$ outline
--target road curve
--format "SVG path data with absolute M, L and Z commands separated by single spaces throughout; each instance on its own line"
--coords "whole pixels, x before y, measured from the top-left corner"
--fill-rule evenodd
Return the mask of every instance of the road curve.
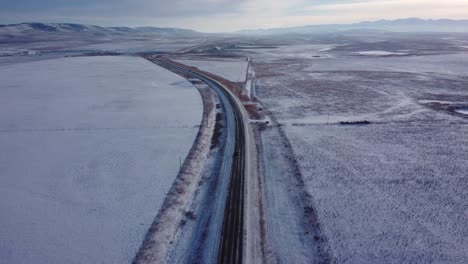
M 228 180 L 228 184 L 226 192 L 222 192 L 224 196 L 220 203 L 213 210 L 219 222 L 216 228 L 219 232 L 213 232 L 219 237 L 213 237 L 214 241 L 213 246 L 207 249 L 207 259 L 221 263 L 243 263 L 244 241 L 245 181 L 246 167 L 246 134 L 246 124 L 248 124 L 248 119 L 241 103 L 231 91 L 222 84 L 210 77 L 178 64 L 166 59 L 154 59 L 153 57 L 152 61 L 172 71 L 199 79 L 206 83 L 209 87 L 215 91 L 219 97 L 226 114 L 227 128 L 228 128 L 222 167 L 220 177 Z

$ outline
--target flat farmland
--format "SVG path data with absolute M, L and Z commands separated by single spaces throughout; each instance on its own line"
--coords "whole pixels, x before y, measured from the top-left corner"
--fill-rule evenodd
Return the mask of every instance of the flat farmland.
M 79 57 L 14 64 L 0 67 L 1 84 L 0 89 L 0 208 L 2 215 L 0 222 L 0 247 L 1 263 L 127 263 L 131 262 L 161 206 L 179 171 L 180 160 L 184 160 L 196 137 L 203 112 L 201 97 L 198 92 L 188 81 L 141 58 L 131 57 Z

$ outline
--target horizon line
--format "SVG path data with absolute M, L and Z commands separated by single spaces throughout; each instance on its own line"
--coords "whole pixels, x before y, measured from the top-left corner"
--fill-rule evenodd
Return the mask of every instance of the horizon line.
M 264 31 L 276 29 L 280 29 L 297 28 L 311 26 L 328 26 L 335 25 L 333 26 L 346 25 L 352 25 L 364 23 L 373 23 L 383 21 L 388 21 L 390 22 L 402 20 L 409 20 L 411 19 L 423 21 L 444 21 L 442 20 L 451 21 L 468 21 L 468 18 L 461 19 L 439 18 L 427 18 L 427 19 L 416 17 L 403 17 L 405 18 L 387 19 L 365 20 L 356 22 L 344 23 L 331 23 L 307 24 L 292 26 L 277 27 L 249 28 L 242 29 L 233 31 L 223 32 L 208 32 L 200 31 L 193 29 L 189 28 L 166 26 L 151 26 L 147 25 L 139 26 L 107 26 L 96 24 L 88 23 L 60 22 L 48 22 L 32 21 L 28 21 L 13 23 L 5 23 L 7 24 L 0 23 L 0 26 L 11 26 L 25 24 L 36 24 L 34 23 L 43 24 L 70 24 L 88 26 L 95 26 L 105 28 L 129 28 L 133 29 L 144 28 L 151 28 L 172 29 L 189 30 L 194 31 L 200 33 L 211 34 L 236 33 L 246 31 Z

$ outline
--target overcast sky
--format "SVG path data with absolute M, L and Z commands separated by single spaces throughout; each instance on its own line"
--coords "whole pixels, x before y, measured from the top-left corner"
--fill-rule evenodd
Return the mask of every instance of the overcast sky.
M 245 29 L 281 27 L 315 24 L 347 23 L 371 20 L 415 17 L 424 18 L 435 18 L 468 19 L 468 0 L 306 0 L 158 0 L 0 0 L 0 24 L 23 22 L 65 22 L 102 25 L 107 26 L 152 26 L 188 28 L 206 32 L 226 32 Z

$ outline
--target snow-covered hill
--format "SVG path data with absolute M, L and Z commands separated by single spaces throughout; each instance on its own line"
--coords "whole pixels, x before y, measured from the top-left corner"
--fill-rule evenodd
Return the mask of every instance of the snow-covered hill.
M 103 27 L 99 26 L 65 23 L 19 23 L 21 24 L 0 25 L 0 36 L 23 36 L 33 34 L 75 34 L 107 35 L 143 34 L 172 35 L 196 35 L 198 32 L 191 30 L 175 28 L 141 27 L 136 28 L 124 27 Z

